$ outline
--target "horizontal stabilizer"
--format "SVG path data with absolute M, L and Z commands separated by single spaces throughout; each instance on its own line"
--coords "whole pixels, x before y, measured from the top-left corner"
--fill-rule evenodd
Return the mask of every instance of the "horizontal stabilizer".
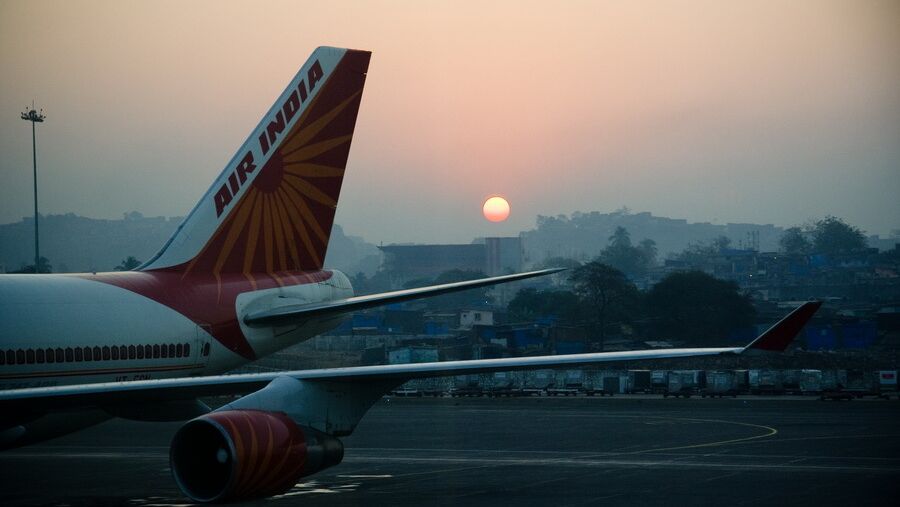
M 251 326 L 269 326 L 286 325 L 301 322 L 314 317 L 318 318 L 346 313 L 384 305 L 433 296 L 547 275 L 563 271 L 562 267 L 516 274 L 403 290 L 348 298 L 321 303 L 298 305 L 289 305 L 252 313 L 243 318 L 244 323 Z

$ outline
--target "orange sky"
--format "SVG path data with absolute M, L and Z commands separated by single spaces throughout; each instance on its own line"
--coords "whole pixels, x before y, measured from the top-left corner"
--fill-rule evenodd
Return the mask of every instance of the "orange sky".
M 266 2 L 263 7 L 254 2 L 0 2 L 0 103 L 7 119 L 0 123 L 1 173 L 0 224 L 31 214 L 30 131 L 17 115 L 33 97 L 49 116 L 38 137 L 42 211 L 114 218 L 133 209 L 148 215 L 182 215 L 188 212 L 315 46 L 332 45 L 374 50 L 336 223 L 371 241 L 466 242 L 475 236 L 514 234 L 533 225 L 535 215 L 629 208 L 697 221 L 758 222 L 790 225 L 827 214 L 839 215 L 871 232 L 884 234 L 900 226 L 900 4 L 890 1 L 833 1 L 781 2 L 662 1 L 548 2 Z M 493 193 L 508 197 L 514 212 L 506 222 L 490 225 L 481 215 L 481 203 Z

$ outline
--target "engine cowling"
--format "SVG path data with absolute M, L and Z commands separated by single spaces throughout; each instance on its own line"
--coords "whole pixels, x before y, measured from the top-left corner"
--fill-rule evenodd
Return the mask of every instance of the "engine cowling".
M 183 492 L 195 502 L 218 502 L 271 496 L 287 491 L 301 478 L 340 463 L 343 456 L 343 444 L 337 439 L 312 429 L 299 426 L 284 413 L 253 410 L 228 410 L 208 414 L 189 421 L 174 436 L 170 450 L 170 463 L 175 480 Z

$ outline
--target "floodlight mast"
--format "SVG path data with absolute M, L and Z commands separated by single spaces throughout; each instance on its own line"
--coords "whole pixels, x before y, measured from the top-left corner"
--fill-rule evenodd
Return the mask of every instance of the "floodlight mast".
M 40 271 L 39 236 L 38 213 L 37 173 L 36 156 L 36 134 L 35 123 L 43 122 L 45 118 L 41 108 L 40 112 L 36 111 L 33 103 L 31 109 L 21 113 L 21 119 L 32 122 L 33 152 L 34 197 L 34 221 L 35 243 L 34 271 L 37 275 Z

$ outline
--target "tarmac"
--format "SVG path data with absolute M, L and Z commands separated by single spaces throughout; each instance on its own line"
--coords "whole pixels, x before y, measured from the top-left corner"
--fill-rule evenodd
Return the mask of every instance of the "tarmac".
M 346 455 L 342 464 L 306 478 L 283 496 L 240 505 L 368 506 L 373 505 L 614 505 L 816 505 L 890 505 L 900 498 L 900 401 L 890 400 L 821 401 L 807 398 L 663 399 L 654 395 L 609 398 L 431 399 L 384 399 L 375 405 L 352 436 L 345 438 Z M 189 504 L 172 481 L 168 465 L 168 442 L 180 423 L 148 423 L 114 420 L 82 432 L 36 446 L 0 453 L 0 505 L 97 505 L 168 506 Z

